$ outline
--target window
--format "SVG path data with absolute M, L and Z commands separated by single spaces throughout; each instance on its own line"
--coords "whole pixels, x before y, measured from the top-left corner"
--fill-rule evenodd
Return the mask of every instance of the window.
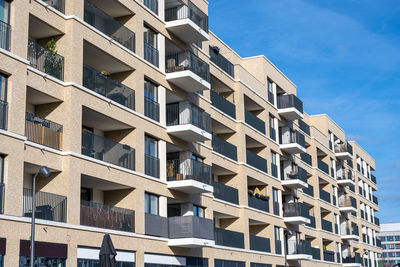
M 0 101 L 8 102 L 7 101 L 7 87 L 8 77 L 0 73 Z
M 5 160 L 5 156 L 0 154 L 0 184 L 3 184 L 4 182 L 4 168 Z M 1 187 L 0 189 L 1 191 Z
M 158 15 L 158 0 L 144 0 L 144 5 L 146 6 L 152 11 L 156 14 Z
M 159 114 L 158 93 L 158 86 L 153 83 L 147 80 L 145 80 L 144 87 L 144 96 L 145 112 L 145 116 L 146 116 L 154 120 L 159 121 Z
M 7 129 L 7 77 L 0 73 L 0 129 L 8 130 Z M 0 35 L 0 47 L 2 42 L 2 38 Z
M 277 154 L 275 152 L 271 151 L 271 171 L 272 177 L 273 175 L 276 179 L 278 176 L 278 172 L 277 165 L 276 161 L 277 163 Z
M 276 136 L 275 121 L 274 122 L 275 118 L 271 115 L 269 115 L 270 137 L 272 140 L 276 141 Z
M 8 24 L 10 23 L 10 1 L 6 0 L 0 0 L 0 20 Z M 1 41 L 1 37 L 0 39 Z
M 274 104 L 274 97 L 273 86 L 273 82 L 271 80 L 267 79 L 268 95 L 268 100 L 273 106 Z
M 159 165 L 160 163 L 158 157 L 158 140 L 155 139 L 149 136 L 145 136 L 145 173 L 148 175 L 159 178 Z
M 61 258 L 45 257 L 35 257 L 34 262 L 34 266 L 59 267 L 65 267 L 66 265 L 66 259 Z M 30 256 L 20 256 L 20 261 L 19 266 L 21 267 L 30 266 Z
M 280 209 L 279 198 L 279 194 L 277 193 L 280 191 L 274 188 L 273 189 L 273 193 L 272 191 L 273 197 L 273 206 L 274 214 L 279 216 L 280 214 Z
M 159 215 L 159 197 L 156 195 L 149 193 L 145 193 L 145 213 L 156 215 Z
M 155 139 L 149 136 L 145 136 L 145 154 L 150 156 L 158 158 L 158 140 Z
M 201 217 L 205 217 L 205 211 L 204 213 L 205 209 L 204 208 L 196 205 L 193 205 L 193 216 Z
M 90 188 L 81 187 L 81 200 L 89 202 L 92 200 L 92 189 Z
M 157 49 L 157 32 L 156 32 L 147 26 L 144 26 L 144 41 L 152 46 Z

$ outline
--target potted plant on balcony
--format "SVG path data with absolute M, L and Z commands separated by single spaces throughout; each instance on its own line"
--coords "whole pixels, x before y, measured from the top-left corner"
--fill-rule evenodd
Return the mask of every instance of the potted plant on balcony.
M 45 73 L 46 73 L 57 78 L 62 78 L 63 60 L 63 59 L 58 56 L 56 48 L 56 43 L 54 39 L 52 39 L 46 43 L 46 48 L 44 62 L 44 67 Z

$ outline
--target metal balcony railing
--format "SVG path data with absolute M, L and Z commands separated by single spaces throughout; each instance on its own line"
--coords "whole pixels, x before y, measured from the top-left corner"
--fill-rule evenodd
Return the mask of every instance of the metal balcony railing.
M 158 15 L 158 8 L 159 10 L 158 0 L 144 0 L 144 5 L 147 7 L 153 12 Z
M 135 52 L 135 33 L 130 30 L 112 17 L 106 13 L 89 1 L 85 0 L 84 3 L 84 21 L 103 33 L 133 52 Z
M 64 79 L 64 57 L 40 45 L 32 40 L 28 40 L 28 53 L 27 58 L 31 66 L 53 77 L 63 81 Z
M 354 253 L 354 256 L 349 256 L 345 258 L 342 259 L 342 263 L 344 264 L 355 263 L 359 263 L 361 266 L 362 262 L 362 259 L 359 253 Z
M 67 197 L 58 195 L 39 191 L 40 192 L 36 192 L 36 199 L 35 208 L 36 206 L 35 214 L 37 219 L 49 220 L 59 222 L 66 222 L 67 214 Z M 23 210 L 22 212 L 24 217 L 32 217 L 32 189 L 23 188 Z
M 238 195 L 238 190 L 235 188 L 213 181 L 214 191 L 214 197 L 218 199 L 226 201 L 237 205 L 239 204 Z
M 273 209 L 274 215 L 280 216 L 280 203 L 276 201 L 273 201 Z
M 335 252 L 327 250 L 323 250 L 324 261 L 335 262 Z
M 113 230 L 129 232 L 135 232 L 135 214 L 134 210 L 132 210 L 116 207 L 106 205 L 98 203 L 85 201 L 81 200 L 80 213 L 80 224 L 83 225 Z
M 160 117 L 159 119 L 160 114 L 160 110 L 159 103 L 158 103 L 151 99 L 147 97 L 144 97 L 144 110 L 145 116 L 146 116 L 158 122 L 160 121 Z
M 49 5 L 62 13 L 65 13 L 65 0 L 41 0 L 44 2 L 48 4 Z
M 320 249 L 318 248 L 312 247 L 311 250 L 312 254 L 312 258 L 315 260 L 320 260 L 321 258 Z
M 265 212 L 269 212 L 269 199 L 265 197 L 262 196 L 258 197 L 251 194 L 248 194 L 248 206 Z
M 215 91 L 211 90 L 210 89 L 210 93 L 212 105 L 228 115 L 233 118 L 236 119 L 236 108 L 234 104 L 227 100 L 223 97 L 216 93 Z
M 167 22 L 176 20 L 189 19 L 193 22 L 203 30 L 208 33 L 208 16 L 189 0 L 184 0 L 180 1 L 177 1 L 179 4 L 173 7 L 165 9 L 165 21 Z
M 352 207 L 357 208 L 357 203 L 355 198 L 351 197 L 343 197 L 339 198 L 339 207 Z
M 267 160 L 255 154 L 249 150 L 246 150 L 246 162 L 251 166 L 257 169 L 266 173 L 268 172 L 267 169 Z
M 191 159 L 187 159 L 182 162 L 178 159 L 172 160 L 167 160 L 167 177 L 168 181 L 189 180 L 194 180 L 208 185 L 212 185 L 211 166 L 206 164 L 202 162 Z
M 210 81 L 209 65 L 192 52 L 190 51 L 181 51 L 183 52 L 178 52 L 166 55 L 166 73 L 169 73 L 182 71 L 189 70 L 208 82 Z
M 288 138 L 283 135 L 282 136 L 280 140 L 281 140 L 281 144 L 289 144 L 296 143 L 305 148 L 305 139 L 304 135 L 299 132 L 300 131 L 296 131 L 294 132 L 290 131 Z
M 311 244 L 310 242 L 305 240 L 300 240 L 297 244 L 297 240 L 289 240 L 288 243 L 288 254 L 290 255 L 301 254 L 312 255 Z
M 209 133 L 211 132 L 211 116 L 207 113 L 199 108 L 187 102 L 180 102 L 182 103 L 169 104 L 166 106 L 167 122 L 167 126 L 183 125 L 187 124 L 191 124 Z
M 271 252 L 270 243 L 270 239 L 253 235 L 250 235 L 250 250 L 253 250 L 262 252 L 266 252 L 270 253 Z
M 256 129 L 257 130 L 264 134 L 265 134 L 265 122 L 257 117 L 257 116 L 247 110 L 245 110 L 245 122 Z
M 328 164 L 327 164 L 320 159 L 318 159 L 318 169 L 319 169 L 329 175 L 329 168 Z
M 97 135 L 82 130 L 82 154 L 90 157 L 123 167 L 128 169 L 135 170 L 135 150 L 128 145 L 118 143 Z
M 209 48 L 210 60 L 223 70 L 229 75 L 233 78 L 234 78 L 234 66 L 230 61 L 220 54 L 217 50 L 210 46 Z
M 7 130 L 8 122 L 8 103 L 4 101 L 0 100 L 0 129 Z
M 331 194 L 328 192 L 322 189 L 320 189 L 320 199 L 321 199 L 329 203 L 331 203 Z
M 144 59 L 153 65 L 157 67 L 159 67 L 159 52 L 157 48 L 156 48 L 148 42 L 144 41 Z
M 61 150 L 62 146 L 63 126 L 54 122 L 39 117 L 33 114 L 26 112 L 25 129 L 25 133 L 27 140 L 43 145 L 56 149 Z
M 301 153 L 300 156 L 301 160 L 311 166 L 312 166 L 312 156 L 310 154 L 306 153 Z
M 269 128 L 270 138 L 275 141 L 277 141 L 276 138 L 276 130 L 270 126 Z
M 213 150 L 233 160 L 237 161 L 237 147 L 234 145 L 217 136 L 213 135 L 212 138 L 212 144 Z
M 326 231 L 333 232 L 332 224 L 333 223 L 329 221 L 324 219 L 321 219 L 321 223 L 322 229 Z
M 347 152 L 352 155 L 353 155 L 353 151 L 352 146 L 348 143 L 342 143 L 340 144 L 336 144 L 334 148 L 335 153 L 342 153 Z
M 7 23 L 1 20 L 0 21 L 0 48 L 10 51 L 11 29 L 11 26 Z
M 215 244 L 218 245 L 231 247 L 240 248 L 244 249 L 244 234 L 239 232 L 228 230 L 227 230 L 220 228 L 214 228 L 214 234 Z
M 153 177 L 158 178 L 160 177 L 160 162 L 159 158 L 146 154 L 145 155 L 145 174 Z
M 302 101 L 295 95 L 293 94 L 289 94 L 287 95 L 278 95 L 278 109 L 291 108 L 293 108 L 292 107 L 296 109 L 301 113 L 303 113 L 303 105 Z
M 271 175 L 276 178 L 278 178 L 278 170 L 277 165 L 271 162 Z
M 299 166 L 297 166 L 297 168 L 289 172 L 285 173 L 284 172 L 284 177 L 282 177 L 282 180 L 289 180 L 298 179 L 302 181 L 303 182 L 307 183 L 307 171 Z
M 201 239 L 214 240 L 214 231 L 213 220 L 201 217 L 195 216 L 177 216 L 173 217 L 168 217 L 168 234 L 170 239 L 185 238 L 197 238 Z
M 135 91 L 132 89 L 126 86 L 104 74 L 86 65 L 83 65 L 83 86 L 101 95 L 133 110 L 135 110 Z
M 302 192 L 312 197 L 314 197 L 314 189 L 312 185 L 308 184 L 308 188 L 303 188 L 302 190 L 304 191 Z
M 0 183 L 0 214 L 3 214 L 4 212 L 4 207 L 5 191 L 5 184 Z
M 268 90 L 268 102 L 272 104 L 273 105 L 274 105 L 274 101 L 275 103 L 274 98 L 274 94 Z
M 297 203 L 286 203 L 284 204 L 283 215 L 285 217 L 297 217 L 299 216 L 307 218 L 309 217 L 309 208 L 307 204 L 303 203 L 295 202 Z
M 302 131 L 308 135 L 310 135 L 310 126 L 302 120 L 300 118 L 298 121 L 299 127 Z
M 279 254 L 278 255 L 282 254 L 282 241 L 280 240 L 275 240 L 275 254 Z

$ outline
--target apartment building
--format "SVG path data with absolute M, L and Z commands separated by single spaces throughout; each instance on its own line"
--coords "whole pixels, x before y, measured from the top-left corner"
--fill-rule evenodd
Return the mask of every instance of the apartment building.
M 118 266 L 278 267 L 283 266 L 377 266 L 379 221 L 375 213 L 379 211 L 378 202 L 373 192 L 377 190 L 374 159 L 356 143 L 347 141 L 344 131 L 326 115 L 311 116 L 303 112 L 303 103 L 296 95 L 297 87 L 264 56 L 242 58 L 208 29 L 208 1 L 200 0 L 0 0 L 0 266 L 28 266 L 32 197 L 32 178 L 43 164 L 51 169 L 51 177 L 37 179 L 35 263 L 39 266 L 97 267 L 99 249 L 104 234 L 109 232 L 117 252 Z
M 382 247 L 383 251 L 382 250 L 381 256 L 379 260 L 380 266 L 389 266 L 391 267 L 395 265 L 400 263 L 400 223 L 381 223 L 381 231 L 377 234 L 377 238 L 378 244 Z

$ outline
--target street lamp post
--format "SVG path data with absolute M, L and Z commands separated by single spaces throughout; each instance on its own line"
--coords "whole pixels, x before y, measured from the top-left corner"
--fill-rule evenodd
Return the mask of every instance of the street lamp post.
M 32 213 L 31 230 L 31 234 L 30 263 L 30 267 L 34 267 L 34 246 L 35 240 L 34 242 L 35 236 L 35 222 L 36 202 L 36 177 L 40 174 L 41 176 L 46 178 L 50 176 L 51 173 L 48 167 L 44 166 L 41 166 L 38 172 L 34 175 L 33 179 L 32 194 Z

